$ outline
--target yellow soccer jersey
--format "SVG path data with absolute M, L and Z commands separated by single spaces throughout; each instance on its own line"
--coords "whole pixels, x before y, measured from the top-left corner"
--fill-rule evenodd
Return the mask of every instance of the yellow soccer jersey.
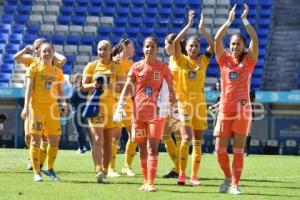
M 178 78 L 179 78 L 177 86 L 177 94 L 178 100 L 184 102 L 189 102 L 192 100 L 198 99 L 202 99 L 204 96 L 204 90 L 206 74 L 206 70 L 208 65 L 210 61 L 210 59 L 204 55 L 199 56 L 197 60 L 192 60 L 190 59 L 186 56 L 182 54 L 179 59 L 176 60 L 177 65 L 180 70 Z
M 27 56 L 23 56 L 23 61 L 20 63 L 22 64 L 27 68 L 29 68 L 31 64 L 39 61 L 39 58 L 35 57 L 37 56 L 25 55 Z
M 134 62 L 132 60 L 124 59 L 120 59 L 120 64 L 123 70 L 123 73 L 125 73 L 121 76 L 124 76 L 126 78 L 129 71 Z
M 64 78 L 62 70 L 54 66 L 47 66 L 40 62 L 36 62 L 32 64 L 31 64 L 29 68 L 26 73 L 26 77 L 34 78 L 34 82 L 33 91 L 31 98 L 31 103 L 35 105 L 46 104 L 50 104 L 57 103 L 58 91 L 58 82 L 64 83 Z
M 173 88 L 176 95 L 177 97 L 177 90 L 179 75 L 179 71 L 180 71 L 179 67 L 178 67 L 176 62 L 174 56 L 170 56 L 169 61 L 169 67 L 171 71 L 173 83 Z
M 118 76 L 122 76 L 122 70 L 120 64 L 117 63 L 112 61 L 111 63 L 107 65 L 101 63 L 97 60 L 96 60 L 87 64 L 87 65 L 84 70 L 83 75 L 84 76 L 89 77 L 91 78 L 91 82 L 95 82 L 96 77 L 101 76 L 105 76 L 109 77 L 110 81 L 110 85 L 116 83 L 117 79 Z M 116 101 L 115 99 L 118 94 L 111 88 L 106 88 L 108 89 L 104 89 L 104 91 L 100 98 L 100 108 L 100 112 L 104 112 L 113 115 L 113 106 L 115 105 Z M 102 105 L 103 106 L 106 105 L 107 107 L 101 109 Z M 90 94 L 92 93 L 92 89 L 89 93 Z

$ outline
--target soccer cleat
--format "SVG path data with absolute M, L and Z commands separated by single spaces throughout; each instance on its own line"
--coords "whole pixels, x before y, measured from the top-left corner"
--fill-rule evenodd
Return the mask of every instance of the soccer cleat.
M 27 165 L 27 170 L 33 170 L 33 167 L 30 159 L 27 160 L 29 161 Z
M 179 174 L 179 176 L 177 182 L 178 185 L 185 185 L 186 177 L 186 175 L 184 174 Z
M 116 172 L 117 171 L 111 169 L 110 171 L 109 169 L 107 176 L 110 177 L 119 177 L 120 175 L 120 174 Z
M 83 149 L 78 149 L 77 152 L 77 154 L 84 154 L 85 152 L 85 150 Z
M 158 192 L 158 189 L 153 185 L 147 184 L 145 188 L 145 191 L 148 192 Z
M 107 175 L 100 171 L 101 172 L 97 172 L 96 177 L 96 182 L 99 183 L 108 184 L 109 182 L 107 178 Z
M 40 172 L 36 172 L 35 174 L 34 172 L 34 180 L 35 182 L 39 182 L 43 181 L 42 177 Z
M 163 178 L 178 178 L 178 173 L 176 172 L 172 169 L 171 171 L 164 175 L 163 174 Z
M 194 186 L 202 185 L 202 182 L 196 177 L 191 177 L 190 180 L 191 185 Z
M 220 193 L 226 193 L 228 191 L 231 184 L 231 179 L 225 178 L 224 181 L 220 187 L 219 190 Z
M 144 183 L 141 187 L 140 186 L 138 190 L 141 191 L 146 191 L 147 183 Z
M 122 174 L 126 174 L 127 176 L 131 177 L 135 176 L 135 174 L 130 167 L 123 167 L 121 172 Z
M 53 169 L 49 169 L 47 170 L 43 170 L 43 171 L 45 174 L 46 175 L 51 178 L 51 179 L 57 181 L 61 179 L 56 175 L 56 173 Z
M 231 186 L 229 194 L 236 195 L 242 194 L 241 193 L 241 191 L 240 191 L 238 186 Z

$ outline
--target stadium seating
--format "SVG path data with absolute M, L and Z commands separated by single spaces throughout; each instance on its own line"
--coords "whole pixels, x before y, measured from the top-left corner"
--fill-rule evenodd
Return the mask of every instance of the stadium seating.
M 1 63 L 6 64 L 14 63 L 11 55 L 21 48 L 32 43 L 37 38 L 42 36 L 52 41 L 58 49 L 62 50 L 68 56 L 75 56 L 75 58 L 70 60 L 65 70 L 66 73 L 72 73 L 76 60 L 76 55 L 83 55 L 95 56 L 95 46 L 100 39 L 110 39 L 113 43 L 117 43 L 119 39 L 126 36 L 130 38 L 140 47 L 144 38 L 151 35 L 156 36 L 161 46 L 164 45 L 164 38 L 168 33 L 173 32 L 178 33 L 186 22 L 187 12 L 190 9 L 196 9 L 195 24 L 195 28 L 200 18 L 199 13 L 204 11 L 206 19 L 206 26 L 209 33 L 214 34 L 218 27 L 224 22 L 231 6 L 236 3 L 238 5 L 237 10 L 237 14 L 242 12 L 243 9 L 242 4 L 246 2 L 250 5 L 249 17 L 249 21 L 256 28 L 259 38 L 260 51 L 259 56 L 260 60 L 257 64 L 257 69 L 254 70 L 252 82 L 257 89 L 261 88 L 263 80 L 264 66 L 264 61 L 267 53 L 269 29 L 272 13 L 272 0 L 266 0 L 262 1 L 242 0 L 176 0 L 170 1 L 156 0 L 52 0 L 7 0 L 4 4 L 1 17 L 0 34 L 0 47 Z M 207 77 L 219 77 L 219 70 L 214 58 L 207 70 Z M 237 31 L 245 32 L 240 20 L 236 19 L 228 32 L 233 33 Z M 135 59 L 140 58 L 142 54 L 141 48 L 137 48 Z M 201 52 L 203 52 L 208 43 L 201 43 Z M 225 38 L 225 46 L 228 47 L 228 38 Z M 167 60 L 162 53 L 161 56 L 163 60 Z M 89 44 L 91 48 L 84 46 Z

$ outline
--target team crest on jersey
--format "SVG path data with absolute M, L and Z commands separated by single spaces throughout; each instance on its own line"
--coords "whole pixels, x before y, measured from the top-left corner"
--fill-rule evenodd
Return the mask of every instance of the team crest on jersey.
M 232 80 L 237 80 L 238 76 L 237 72 L 233 71 L 234 72 L 229 72 L 229 79 Z
M 45 89 L 51 89 L 52 87 L 52 82 L 45 82 Z
M 153 92 L 153 88 L 151 87 L 146 87 L 144 90 L 144 92 L 146 95 L 151 96 Z
M 154 80 L 160 80 L 160 72 L 154 72 Z
M 246 99 L 243 99 L 239 102 L 241 102 L 241 105 L 246 105 L 247 101 Z
M 190 77 L 188 78 L 192 80 L 196 79 L 196 71 L 191 71 L 193 70 L 189 71 L 188 77 Z

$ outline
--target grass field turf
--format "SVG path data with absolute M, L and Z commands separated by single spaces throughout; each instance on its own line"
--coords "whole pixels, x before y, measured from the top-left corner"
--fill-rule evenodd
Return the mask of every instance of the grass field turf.
M 80 156 L 73 151 L 60 150 L 56 164 L 56 169 L 62 180 L 58 182 L 51 181 L 47 177 L 43 175 L 44 181 L 40 183 L 34 183 L 32 172 L 26 170 L 28 150 L 0 149 L 0 200 L 25 199 L 39 199 L 44 200 L 49 199 L 54 200 L 63 199 L 67 200 L 84 199 L 106 199 L 110 200 L 115 199 L 121 200 L 126 199 L 173 199 L 177 200 L 184 199 L 230 199 L 234 198 L 243 199 L 300 199 L 300 157 L 292 156 L 279 156 L 253 155 L 246 157 L 244 171 L 240 185 L 241 191 L 244 193 L 238 197 L 227 194 L 222 194 L 218 193 L 218 188 L 224 178 L 213 154 L 203 154 L 200 172 L 200 176 L 204 184 L 203 186 L 192 187 L 188 184 L 185 186 L 176 186 L 176 179 L 164 179 L 160 178 L 163 174 L 169 170 L 171 166 L 171 161 L 166 153 L 161 153 L 159 159 L 159 164 L 156 181 L 156 184 L 160 191 L 156 193 L 149 193 L 137 191 L 142 182 L 138 156 L 135 157 L 133 168 L 138 176 L 132 178 L 123 176 L 116 178 L 110 178 L 111 184 L 103 185 L 95 183 L 92 160 L 90 151 Z M 117 158 L 117 171 L 121 172 L 121 168 L 124 161 L 124 154 L 119 154 Z

